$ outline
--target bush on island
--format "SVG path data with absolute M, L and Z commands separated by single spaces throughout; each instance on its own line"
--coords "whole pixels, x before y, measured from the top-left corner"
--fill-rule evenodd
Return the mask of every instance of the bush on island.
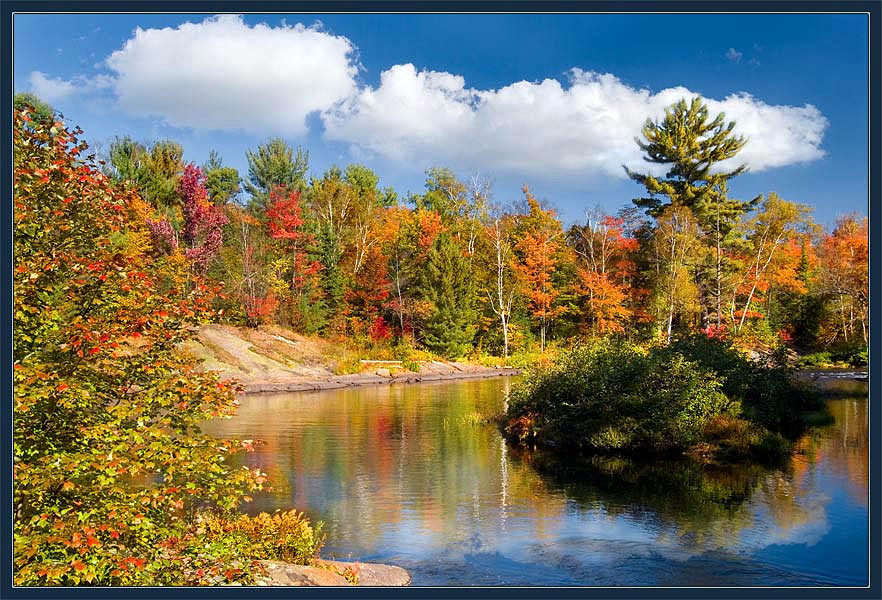
M 513 391 L 503 430 L 510 441 L 529 446 L 548 446 L 585 452 L 679 453 L 704 449 L 703 454 L 730 459 L 748 457 L 765 460 L 788 452 L 789 444 L 777 432 L 793 432 L 803 412 L 818 408 L 817 399 L 790 378 L 782 367 L 754 364 L 726 342 L 692 336 L 665 347 L 643 348 L 625 341 L 601 340 L 562 354 L 555 365 L 529 373 Z

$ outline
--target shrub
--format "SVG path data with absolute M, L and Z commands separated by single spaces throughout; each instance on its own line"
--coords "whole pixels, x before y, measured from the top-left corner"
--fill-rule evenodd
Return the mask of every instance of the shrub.
M 226 519 L 210 514 L 202 516 L 199 520 L 199 527 L 197 531 L 207 543 L 230 543 L 239 548 L 240 558 L 254 560 L 271 559 L 304 565 L 308 564 L 317 557 L 324 540 L 323 523 L 319 521 L 313 528 L 303 514 L 295 511 L 278 511 L 272 514 L 261 513 L 253 517 L 243 514 L 231 519 Z
M 556 365 L 532 370 L 513 391 L 504 431 L 509 440 L 526 445 L 535 444 L 597 452 L 678 452 L 703 444 L 730 457 L 771 456 L 787 445 L 766 429 L 784 432 L 803 426 L 802 413 L 820 407 L 819 399 L 792 381 L 786 369 L 753 363 L 725 342 L 702 336 L 681 340 L 669 346 L 647 350 L 626 342 L 602 341 L 561 354 Z
M 853 367 L 868 366 L 868 349 L 866 345 L 860 344 L 844 344 L 833 349 L 830 354 L 833 362 Z
M 732 403 L 720 392 L 720 383 L 714 375 L 682 357 L 672 357 L 647 353 L 638 347 L 627 343 L 600 342 L 563 354 L 556 366 L 530 374 L 513 390 L 506 430 L 509 436 L 518 440 L 596 450 L 639 450 L 665 451 L 684 448 L 697 441 L 707 418 L 724 410 Z
M 798 358 L 796 362 L 796 368 L 803 369 L 845 367 L 863 367 L 868 365 L 868 349 L 866 345 L 847 344 L 839 346 L 826 350 L 805 355 Z
M 829 352 L 823 351 L 806 355 L 798 358 L 795 366 L 800 369 L 823 368 L 830 368 L 833 364 L 833 359 Z
M 682 355 L 716 374 L 721 380 L 723 393 L 734 402 L 739 402 L 746 418 L 764 427 L 779 431 L 798 429 L 801 425 L 801 414 L 807 411 L 823 409 L 823 405 L 817 393 L 808 386 L 795 380 L 791 371 L 779 364 L 770 364 L 753 361 L 725 340 L 709 339 L 705 336 L 696 335 L 678 339 L 668 347 L 658 351 L 665 355 Z

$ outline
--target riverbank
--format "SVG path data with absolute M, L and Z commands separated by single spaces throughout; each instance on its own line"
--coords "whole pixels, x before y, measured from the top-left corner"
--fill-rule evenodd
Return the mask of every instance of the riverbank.
M 368 386 L 474 379 L 517 375 L 521 370 L 501 365 L 489 367 L 464 362 L 431 360 L 415 361 L 376 360 L 368 359 L 359 361 L 360 373 L 338 374 L 340 349 L 331 342 L 297 335 L 281 329 L 246 329 L 225 325 L 211 324 L 200 328 L 197 339 L 187 344 L 187 350 L 203 361 L 203 368 L 219 372 L 222 379 L 235 379 L 241 383 L 246 393 L 312 391 Z

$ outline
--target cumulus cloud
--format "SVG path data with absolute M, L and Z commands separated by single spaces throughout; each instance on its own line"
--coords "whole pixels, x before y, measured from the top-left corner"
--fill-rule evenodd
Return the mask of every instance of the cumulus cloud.
M 278 133 L 298 136 L 307 133 L 306 117 L 309 113 L 326 109 L 356 92 L 357 66 L 354 47 L 348 39 L 323 32 L 319 26 L 307 27 L 301 24 L 273 27 L 263 24 L 248 26 L 239 15 L 220 15 L 195 23 L 185 23 L 176 28 L 137 29 L 125 45 L 106 59 L 106 65 L 114 74 L 114 88 L 120 108 L 132 115 L 159 117 L 170 125 L 210 130 L 241 130 L 258 133 Z
M 555 176 L 561 175 L 625 177 L 621 165 L 640 170 L 649 169 L 634 141 L 647 118 L 662 118 L 665 107 L 682 98 L 690 99 L 698 95 L 683 87 L 668 88 L 655 93 L 630 87 L 613 75 L 572 69 L 567 86 L 552 78 L 539 82 L 520 81 L 496 90 L 467 89 L 464 78 L 443 72 L 419 71 L 411 64 L 395 66 L 382 73 L 378 88 L 367 87 L 323 115 L 326 139 L 350 143 L 354 146 L 395 160 Z M 736 132 L 749 140 L 737 159 L 755 171 L 816 159 L 824 155 L 820 145 L 828 122 L 816 107 L 772 106 L 742 92 L 720 100 L 705 99 L 713 115 L 724 111 L 728 119 L 737 121 Z
M 743 57 L 743 53 L 738 51 L 735 49 L 730 47 L 724 56 L 731 62 L 740 63 Z
M 625 177 L 622 167 L 659 173 L 664 168 L 646 163 L 634 141 L 647 118 L 660 119 L 668 105 L 697 95 L 685 87 L 673 87 L 654 92 L 628 85 L 612 74 L 572 69 L 565 78 L 515 82 L 498 89 L 473 89 L 460 74 L 419 69 L 412 64 L 397 64 L 382 72 L 377 86 L 359 85 L 357 49 L 349 39 L 326 32 L 321 26 L 248 24 L 238 15 L 222 15 L 172 28 L 136 29 L 124 45 L 100 64 L 108 71 L 95 77 L 54 78 L 36 70 L 29 78 L 33 91 L 51 103 L 90 91 L 110 89 L 119 109 L 134 116 L 157 118 L 172 126 L 202 130 L 243 131 L 260 135 L 304 136 L 308 131 L 307 116 L 320 113 L 326 140 L 347 144 L 355 157 L 380 156 L 419 168 L 438 163 L 461 169 L 520 174 L 535 177 Z M 719 99 L 705 98 L 713 116 L 720 111 L 737 123 L 736 132 L 749 139 L 736 161 L 756 171 L 818 159 L 824 154 L 821 145 L 828 122 L 815 106 L 770 105 L 744 92 Z M 743 54 L 731 47 L 726 57 L 741 60 Z
M 68 80 L 60 78 L 51 77 L 40 71 L 34 71 L 29 74 L 28 80 L 30 91 L 51 104 L 71 97 L 105 89 L 111 85 L 111 79 L 105 75 L 100 75 L 93 77 L 78 76 Z

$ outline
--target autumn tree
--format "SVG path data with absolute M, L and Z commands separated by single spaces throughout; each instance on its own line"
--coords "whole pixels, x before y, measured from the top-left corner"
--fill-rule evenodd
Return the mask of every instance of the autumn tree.
M 400 335 L 407 335 L 413 332 L 418 309 L 417 288 L 429 251 L 438 235 L 445 230 L 438 213 L 423 209 L 410 210 L 404 207 L 392 207 L 385 211 L 381 227 L 383 234 L 380 244 L 381 250 L 388 259 L 388 274 L 392 283 L 392 292 L 391 307 L 397 318 Z
M 389 325 L 393 318 L 386 319 L 386 305 L 391 293 L 391 282 L 388 277 L 388 262 L 379 247 L 373 247 L 364 258 L 362 266 L 345 293 L 346 316 L 350 321 L 350 329 L 354 331 L 367 331 L 375 341 L 391 336 L 392 332 Z
M 353 276 L 357 276 L 365 264 L 368 256 L 377 246 L 379 242 L 377 224 L 381 218 L 382 209 L 394 204 L 394 193 L 389 189 L 381 192 L 378 187 L 379 177 L 372 171 L 363 165 L 353 164 L 347 166 L 345 173 L 345 180 L 352 192 L 351 228 L 352 250 L 351 269 Z
M 837 332 L 847 343 L 859 338 L 865 345 L 868 339 L 869 277 L 869 223 L 866 217 L 850 214 L 838 219 L 833 233 L 824 237 L 820 250 L 822 267 L 819 274 L 820 291 L 833 299 L 834 309 L 837 320 Z
M 521 219 L 518 227 L 516 249 L 518 256 L 517 269 L 522 278 L 523 288 L 522 292 L 527 301 L 531 317 L 538 326 L 540 337 L 540 346 L 543 352 L 546 345 L 547 329 L 554 318 L 564 313 L 567 308 L 559 303 L 561 288 L 555 281 L 555 274 L 566 250 L 564 233 L 554 211 L 550 209 L 544 209 L 525 185 L 523 191 L 529 212 Z
M 572 226 L 568 233 L 568 241 L 579 258 L 577 291 L 585 298 L 584 316 L 590 320 L 592 332 L 603 334 L 624 331 L 624 325 L 633 312 L 627 304 L 629 300 L 628 287 L 633 276 L 634 264 L 630 257 L 637 249 L 637 240 L 626 236 L 624 230 L 624 219 L 605 214 L 597 208 L 586 212 L 586 224 Z
M 268 284 L 268 266 L 273 251 L 268 237 L 259 220 L 243 207 L 231 204 L 226 207 L 228 222 L 224 235 L 225 243 L 221 253 L 221 276 L 225 284 L 225 291 L 228 301 L 224 303 L 234 315 L 238 315 L 249 326 L 255 326 L 272 321 L 278 308 L 278 298 Z
M 505 214 L 497 214 L 492 217 L 489 225 L 485 226 L 483 233 L 489 245 L 489 259 L 487 269 L 490 273 L 490 283 L 486 292 L 490 307 L 499 322 L 503 340 L 503 357 L 509 357 L 509 334 L 515 302 L 520 288 L 515 267 L 514 234 L 517 223 L 517 216 Z
M 473 173 L 467 183 L 468 201 L 461 219 L 460 223 L 466 243 L 468 255 L 471 261 L 477 252 L 478 238 L 490 221 L 491 201 L 493 181 L 477 173 Z
M 774 193 L 770 193 L 756 213 L 745 225 L 745 266 L 740 283 L 733 292 L 730 302 L 730 316 L 735 334 L 742 332 L 748 317 L 754 314 L 751 310 L 757 302 L 758 294 L 767 288 L 769 281 L 768 276 L 782 250 L 792 238 L 808 225 L 809 207 L 781 199 Z
M 185 166 L 178 185 L 178 194 L 183 198 L 182 209 L 184 218 L 183 239 L 186 244 L 186 257 L 191 260 L 194 269 L 204 275 L 210 263 L 220 250 L 223 243 L 223 228 L 228 220 L 223 208 L 210 202 L 205 177 L 200 168 L 191 163 Z
M 173 254 L 181 250 L 190 259 L 192 268 L 202 276 L 206 273 L 211 262 L 220 250 L 223 243 L 223 227 L 228 222 L 223 208 L 209 203 L 204 177 L 201 170 L 192 163 L 185 166 L 176 190 L 181 206 L 175 209 L 175 214 L 180 213 L 180 218 L 169 217 L 147 218 L 146 223 L 151 232 L 154 251 L 164 254 Z
M 442 222 L 448 227 L 454 226 L 460 217 L 465 214 L 469 201 L 468 187 L 458 179 L 453 171 L 447 168 L 435 167 L 426 170 L 425 193 L 414 197 L 415 208 L 435 212 L 440 216 Z
M 688 263 L 693 260 L 699 247 L 699 229 L 692 211 L 686 207 L 673 205 L 666 208 L 658 217 L 649 249 L 654 267 L 655 283 L 653 294 L 659 338 L 670 344 L 675 321 L 695 325 L 693 317 L 698 313 L 698 290 Z
M 196 518 L 214 510 L 223 514 L 236 508 L 249 490 L 261 487 L 265 477 L 258 469 L 234 468 L 227 459 L 243 445 L 205 436 L 198 425 L 206 419 L 234 412 L 233 386 L 198 368 L 195 360 L 178 350 L 207 316 L 213 291 L 202 281 L 186 285 L 191 276 L 185 256 L 153 253 L 145 221 L 154 211 L 131 187 L 116 186 L 100 172 L 77 131 L 69 132 L 59 123 L 32 121 L 28 109 L 16 112 L 14 128 L 14 221 L 13 380 L 14 582 L 19 585 L 174 585 L 203 583 L 217 575 L 228 582 L 253 569 L 244 548 L 211 546 L 197 529 Z
M 344 171 L 334 165 L 320 178 L 312 178 L 305 194 L 309 213 L 313 221 L 319 248 L 319 259 L 322 265 L 321 281 L 330 316 L 341 316 L 344 311 L 343 300 L 358 278 L 378 243 L 377 224 L 382 218 L 382 210 L 390 198 L 388 192 L 382 192 L 376 187 L 380 178 L 364 165 L 350 164 Z
M 304 227 L 305 223 L 299 192 L 277 187 L 270 192 L 269 203 L 266 213 L 267 229 L 270 237 L 277 241 L 282 255 L 275 267 L 277 280 L 285 284 L 284 290 L 277 286 L 276 292 L 286 293 L 293 303 L 291 315 L 295 326 L 309 333 L 315 332 L 323 324 L 324 308 L 318 275 L 322 267 L 321 263 L 315 258 L 316 242 L 315 236 Z

